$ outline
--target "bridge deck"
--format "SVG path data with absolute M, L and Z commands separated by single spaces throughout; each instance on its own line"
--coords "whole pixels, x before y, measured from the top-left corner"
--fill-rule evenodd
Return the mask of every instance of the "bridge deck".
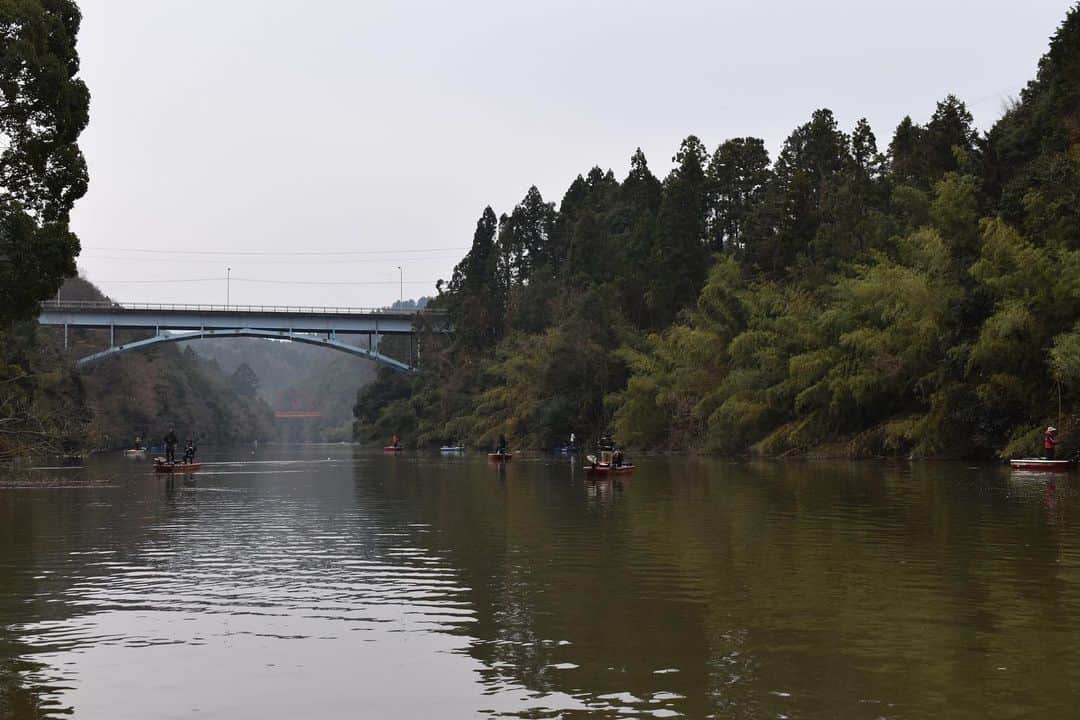
M 423 318 L 443 318 L 443 313 L 436 311 L 401 311 L 369 308 L 323 307 L 157 304 L 143 303 L 139 304 L 84 301 L 42 302 L 39 322 L 44 325 L 99 328 L 128 328 L 196 331 L 250 329 L 296 333 L 350 333 L 405 334 L 414 332 L 417 321 Z

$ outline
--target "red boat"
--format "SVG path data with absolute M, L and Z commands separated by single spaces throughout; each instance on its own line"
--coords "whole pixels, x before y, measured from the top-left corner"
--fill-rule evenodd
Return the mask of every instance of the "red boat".
M 487 454 L 490 462 L 507 463 L 511 461 L 513 456 L 512 452 L 491 452 Z
M 170 463 L 158 458 L 155 462 L 155 473 L 189 473 L 194 472 L 200 469 L 202 463 Z
M 585 459 L 584 469 L 587 476 L 602 477 L 617 475 L 628 475 L 634 471 L 634 464 L 622 461 L 621 451 L 616 451 L 612 445 L 601 446 L 599 457 L 590 454 Z
M 635 466 L 631 463 L 627 463 L 617 466 L 613 466 L 608 463 L 598 463 L 594 464 L 585 464 L 585 472 L 587 476 L 598 476 L 603 477 L 617 475 L 625 475 L 633 473 Z
M 404 448 L 401 446 L 397 446 L 391 445 L 389 446 L 384 446 L 382 450 L 386 453 L 398 453 L 402 452 Z
M 1077 460 L 1073 459 L 1050 460 L 1035 458 L 1025 458 L 1023 459 L 1014 459 L 1010 460 L 1010 464 L 1013 469 L 1064 472 L 1077 468 Z

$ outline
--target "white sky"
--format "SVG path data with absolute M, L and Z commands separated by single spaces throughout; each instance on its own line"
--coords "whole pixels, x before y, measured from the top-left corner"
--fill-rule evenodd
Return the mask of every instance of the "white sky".
M 92 92 L 91 124 L 80 140 L 90 168 L 90 192 L 76 205 L 72 221 L 84 247 L 79 266 L 115 300 L 224 303 L 226 267 L 232 267 L 232 303 L 379 306 L 397 300 L 402 265 L 406 298 L 430 293 L 464 253 L 484 205 L 508 213 L 532 183 L 557 204 L 573 178 L 596 164 L 624 178 L 631 153 L 640 146 L 661 178 L 682 138 L 694 132 L 712 149 L 729 136 L 763 136 L 774 155 L 785 137 L 818 107 L 831 107 L 846 130 L 866 115 L 884 148 L 905 113 L 922 123 L 947 92 L 961 96 L 985 130 L 1029 78 L 1072 0 L 911 0 L 901 3 L 866 0 L 697 0 L 579 0 L 434 2 L 215 0 L 82 0 L 84 20 L 79 40 L 83 77 Z M 287 256 L 215 254 L 336 251 L 368 254 Z

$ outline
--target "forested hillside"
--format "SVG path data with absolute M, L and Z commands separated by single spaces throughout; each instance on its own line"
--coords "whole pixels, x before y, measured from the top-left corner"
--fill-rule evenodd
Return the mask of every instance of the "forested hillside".
M 1052 421 L 1068 446 L 1076 442 L 1080 394 L 1080 9 L 1074 7 L 1052 39 L 1035 77 L 992 129 L 980 135 L 963 101 L 948 95 L 931 110 L 903 119 L 883 144 L 865 120 L 843 129 L 828 109 L 818 109 L 787 138 L 775 159 L 758 137 L 732 138 L 710 148 L 694 135 L 683 140 L 663 181 L 655 176 L 639 149 L 624 179 L 597 167 L 573 181 L 557 207 L 533 188 L 508 215 L 484 209 L 470 249 L 432 305 L 449 311 L 456 331 L 451 343 L 425 337 L 422 373 L 412 379 L 386 374 L 358 394 L 356 409 L 358 432 L 402 436 L 420 445 L 455 439 L 486 446 L 502 431 L 526 448 L 558 446 L 571 430 L 589 438 L 610 430 L 623 442 L 641 448 L 744 452 L 981 457 L 1034 451 L 1040 430 Z
M 77 372 L 73 360 L 108 347 L 108 330 L 70 330 L 69 347 L 65 352 L 60 329 L 38 327 L 34 320 L 11 324 L 3 339 L 4 382 L 0 389 L 0 427 L 11 431 L 0 434 L 0 460 L 43 452 L 70 453 L 131 447 L 134 437 L 161 438 L 173 425 L 181 436 L 198 438 L 201 444 L 225 444 L 272 438 L 272 410 L 262 400 L 240 394 L 214 364 L 171 344 L 119 355 Z M 66 282 L 60 292 L 64 300 L 103 300 L 105 296 L 87 281 L 75 277 Z M 118 343 L 138 336 L 117 331 Z

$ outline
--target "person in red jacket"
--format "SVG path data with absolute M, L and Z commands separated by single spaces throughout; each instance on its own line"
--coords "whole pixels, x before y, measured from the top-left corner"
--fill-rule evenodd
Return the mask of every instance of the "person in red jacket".
M 1056 432 L 1056 428 L 1049 426 L 1044 435 L 1044 458 L 1048 460 L 1053 460 L 1055 457 L 1055 448 L 1057 443 Z

